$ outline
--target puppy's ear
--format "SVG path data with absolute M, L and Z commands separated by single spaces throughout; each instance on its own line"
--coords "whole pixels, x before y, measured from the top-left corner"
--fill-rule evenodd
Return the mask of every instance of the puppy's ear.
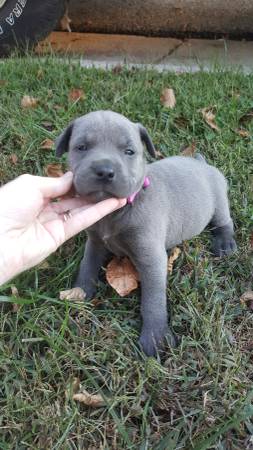
M 151 156 L 155 158 L 156 156 L 156 154 L 154 146 L 150 136 L 149 135 L 145 127 L 141 124 L 137 124 L 137 125 L 139 129 L 141 140 L 144 142 L 147 149 L 147 150 Z
M 58 157 L 62 156 L 62 154 L 68 151 L 69 146 L 69 142 L 72 132 L 73 126 L 73 122 L 71 122 L 67 128 L 59 135 L 55 142 L 56 150 L 56 156 Z

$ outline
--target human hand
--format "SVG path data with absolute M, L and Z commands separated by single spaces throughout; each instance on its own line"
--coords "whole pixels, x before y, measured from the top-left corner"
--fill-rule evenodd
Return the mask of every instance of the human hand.
M 67 240 L 84 229 L 90 226 L 103 217 L 126 204 L 126 200 L 113 198 L 102 201 L 96 204 L 92 204 L 81 198 L 74 197 L 69 199 L 61 199 L 56 202 L 50 201 L 62 196 L 68 192 L 72 184 L 73 174 L 69 172 L 59 178 L 48 178 L 24 174 L 0 188 L 0 285 L 19 273 L 38 264 L 54 251 Z

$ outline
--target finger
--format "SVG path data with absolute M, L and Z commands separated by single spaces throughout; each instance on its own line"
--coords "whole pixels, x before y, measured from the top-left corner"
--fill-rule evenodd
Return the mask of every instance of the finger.
M 102 218 L 108 214 L 122 207 L 126 204 L 126 199 L 120 199 L 112 198 L 100 202 L 89 207 L 80 208 L 80 211 L 74 215 L 64 223 L 64 227 L 66 240 L 83 230 L 89 227 Z
M 51 177 L 41 177 L 37 176 L 33 177 L 35 181 L 37 186 L 40 190 L 42 193 L 44 197 L 55 198 L 63 195 L 67 193 L 71 187 L 73 178 L 73 174 L 72 172 L 68 172 L 63 175 L 63 176 L 55 178 Z
M 69 199 L 61 200 L 57 202 L 51 202 L 49 205 L 50 208 L 59 214 L 65 212 L 69 210 L 78 209 L 87 205 L 89 203 L 85 199 L 77 197 L 78 198 L 73 198 Z

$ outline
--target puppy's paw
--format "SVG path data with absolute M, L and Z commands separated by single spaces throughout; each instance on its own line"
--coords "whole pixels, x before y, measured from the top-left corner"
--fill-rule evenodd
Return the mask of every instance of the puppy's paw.
M 96 288 L 93 284 L 89 283 L 83 283 L 78 277 L 75 282 L 73 287 L 79 287 L 83 289 L 86 295 L 85 300 L 90 300 L 95 297 L 97 289 Z
M 232 236 L 217 236 L 213 238 L 213 247 L 212 249 L 213 253 L 216 257 L 220 257 L 227 256 L 231 254 L 237 250 L 237 246 L 235 241 Z
M 176 337 L 170 328 L 167 326 L 161 329 L 149 328 L 143 328 L 139 339 L 139 343 L 142 349 L 147 356 L 155 356 L 158 352 L 163 350 L 166 343 L 172 348 L 177 347 L 178 341 Z

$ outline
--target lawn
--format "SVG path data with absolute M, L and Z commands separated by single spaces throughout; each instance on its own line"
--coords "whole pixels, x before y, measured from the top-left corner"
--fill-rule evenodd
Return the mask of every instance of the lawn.
M 225 174 L 229 184 L 232 213 L 235 222 L 238 253 L 226 259 L 216 259 L 211 255 L 208 232 L 184 244 L 168 281 L 168 295 L 172 301 L 174 329 L 182 338 L 178 348 L 168 351 L 163 361 L 145 357 L 138 348 L 137 340 L 140 327 L 139 292 L 122 299 L 102 280 L 96 301 L 83 303 L 59 300 L 59 291 L 70 288 L 83 252 L 85 233 L 69 241 L 42 265 L 21 275 L 0 289 L 0 337 L 0 449 L 24 449 L 151 450 L 208 449 L 229 450 L 253 448 L 253 363 L 252 310 L 240 302 L 241 295 L 252 288 L 252 255 L 250 245 L 253 211 L 251 177 L 253 170 L 252 156 L 253 148 L 253 76 L 246 76 L 241 73 L 224 72 L 218 68 L 213 73 L 177 74 L 121 69 L 106 72 L 93 69 L 84 69 L 73 63 L 66 64 L 51 57 L 37 59 L 11 59 L 0 63 L 0 177 L 2 184 L 24 172 L 43 175 L 47 164 L 57 162 L 53 151 L 40 148 L 44 139 L 54 139 L 72 118 L 93 110 L 110 108 L 146 125 L 161 156 L 169 156 L 192 144 Z M 80 381 L 80 387 L 92 394 L 102 393 L 106 400 L 106 406 L 91 408 L 72 400 Z M 160 102 L 161 90 L 166 87 L 174 88 L 177 103 L 174 109 L 166 109 Z M 204 120 L 200 110 L 212 106 L 218 130 L 212 129 Z M 21 100 L 25 94 L 39 99 L 35 108 L 22 109 Z M 72 88 L 84 90 L 83 98 L 74 102 L 68 97 Z M 20 297 L 14 298 L 11 293 L 11 285 L 16 285 Z M 247 131 L 240 134 L 238 128 Z

